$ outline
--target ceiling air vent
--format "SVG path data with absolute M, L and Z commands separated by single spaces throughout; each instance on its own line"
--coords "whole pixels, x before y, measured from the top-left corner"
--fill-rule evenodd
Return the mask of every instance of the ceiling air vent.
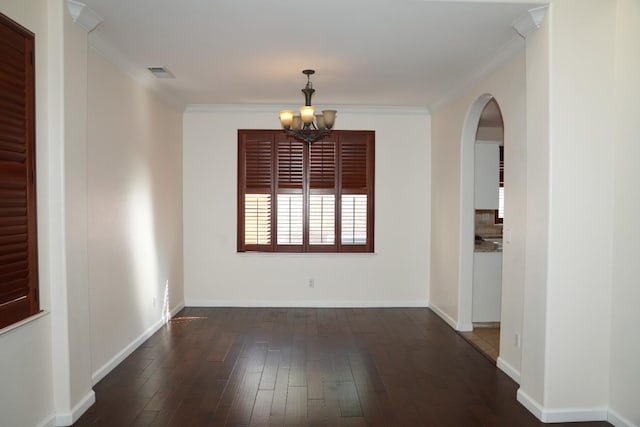
M 166 67 L 158 66 L 151 66 L 146 68 L 157 78 L 175 78 L 175 77 Z

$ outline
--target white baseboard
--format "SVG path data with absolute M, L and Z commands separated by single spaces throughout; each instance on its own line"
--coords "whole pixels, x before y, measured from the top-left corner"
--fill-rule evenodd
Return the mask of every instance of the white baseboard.
M 379 301 L 375 300 L 367 301 L 340 301 L 322 300 L 318 301 L 314 300 L 219 300 L 199 299 L 185 298 L 185 306 L 190 307 L 254 307 L 263 308 L 267 307 L 280 308 L 402 308 L 406 307 L 417 308 L 421 308 L 428 307 L 428 300 L 389 300 Z
M 91 389 L 73 408 L 70 412 L 60 412 L 56 413 L 55 420 L 55 426 L 71 426 L 74 422 L 78 420 L 82 414 L 92 406 L 95 402 L 95 392 Z
M 639 425 L 626 418 L 621 415 L 614 410 L 609 407 L 607 414 L 607 421 L 617 427 L 637 427 Z
M 170 311 L 169 316 L 163 316 L 150 327 L 125 347 L 110 360 L 92 374 L 92 385 L 96 384 L 117 366 L 145 341 L 155 333 L 184 307 L 184 303 L 179 304 Z
M 498 357 L 496 364 L 499 369 L 500 369 L 518 384 L 520 384 L 520 372 L 502 358 Z
M 436 305 L 434 304 L 429 304 L 429 308 L 437 315 L 441 318 L 450 326 L 455 330 L 457 330 L 457 322 L 450 316 Z
M 579 422 L 590 421 L 606 421 L 610 412 L 607 407 L 566 408 L 558 409 L 545 409 L 540 403 L 536 401 L 520 389 L 517 392 L 517 400 L 528 410 L 540 420 L 545 423 Z
M 458 331 L 463 332 L 472 332 L 474 329 L 473 323 L 464 323 L 458 322 L 455 329 Z
M 55 427 L 56 423 L 56 417 L 55 413 L 54 413 L 50 415 L 45 419 L 39 423 L 36 427 Z

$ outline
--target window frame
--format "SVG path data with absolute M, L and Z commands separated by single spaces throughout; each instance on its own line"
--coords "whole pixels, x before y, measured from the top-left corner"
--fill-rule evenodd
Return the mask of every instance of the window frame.
M 238 129 L 237 231 L 237 252 L 323 253 L 374 253 L 375 183 L 375 131 L 347 131 L 333 130 L 332 134 L 310 144 L 335 143 L 332 164 L 335 174 L 333 188 L 311 188 L 311 149 L 309 145 L 285 134 L 283 130 L 260 130 Z M 260 138 L 271 143 L 270 173 L 271 181 L 269 192 L 271 198 L 270 225 L 271 234 L 269 244 L 246 244 L 244 239 L 245 233 L 245 212 L 244 205 L 246 194 L 252 194 L 252 189 L 247 187 L 246 148 L 247 143 L 255 143 Z M 278 194 L 299 194 L 303 194 L 303 235 L 301 244 L 279 244 L 277 231 L 278 225 L 277 211 L 278 207 Z M 363 194 L 367 195 L 366 221 L 366 244 L 342 244 L 342 195 Z M 310 201 L 312 195 L 334 195 L 334 244 L 310 244 Z M 279 170 L 278 143 L 291 144 L 302 144 L 303 155 L 302 166 L 302 188 L 279 188 Z M 358 188 L 343 188 L 342 171 L 350 166 L 342 164 L 343 156 L 341 148 L 348 143 L 365 146 L 359 154 L 365 158 L 364 187 Z

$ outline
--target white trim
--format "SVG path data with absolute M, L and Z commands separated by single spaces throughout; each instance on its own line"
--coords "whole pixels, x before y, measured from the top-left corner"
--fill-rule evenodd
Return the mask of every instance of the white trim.
M 37 425 L 36 427 L 55 427 L 56 423 L 56 418 L 55 414 L 51 414 L 51 415 L 38 424 Z
M 95 385 L 116 367 L 143 343 L 156 332 L 173 317 L 184 307 L 183 303 L 179 304 L 171 310 L 168 317 L 163 314 L 161 318 L 119 352 L 110 360 L 92 374 L 92 385 Z
M 474 216 L 475 206 L 474 202 L 475 186 L 475 148 L 477 128 L 482 112 L 489 101 L 493 98 L 493 94 L 485 93 L 476 98 L 469 106 L 464 121 L 460 143 L 460 186 L 459 199 L 460 203 L 459 230 L 458 275 L 458 331 L 473 331 L 472 318 L 473 286 L 474 244 Z
M 607 421 L 617 427 L 638 427 L 638 424 L 633 423 L 632 421 L 624 417 L 611 408 L 608 408 L 607 415 Z
M 518 384 L 520 384 L 521 377 L 520 372 L 507 362 L 501 357 L 498 357 L 497 362 L 497 367 L 510 377 L 513 380 Z
M 538 402 L 532 398 L 525 392 L 520 387 L 517 391 L 516 397 L 517 401 L 521 403 L 526 409 L 539 419 L 542 420 L 542 416 L 544 411 L 542 406 Z
M 94 11 L 85 4 L 74 0 L 66 0 L 66 4 L 73 21 L 89 33 L 95 29 L 99 25 L 103 22 L 102 18 Z
M 464 332 L 472 332 L 474 328 L 473 327 L 473 323 L 469 322 L 458 322 L 456 328 L 457 331 Z
M 528 410 L 541 421 L 545 423 L 579 422 L 590 421 L 607 421 L 612 412 L 606 406 L 596 407 L 574 408 L 546 409 L 543 406 L 528 395 L 520 388 L 517 392 L 517 400 Z
M 49 312 L 45 310 L 41 310 L 41 311 L 33 315 L 0 329 L 0 336 L 11 332 L 21 327 L 31 323 L 49 314 Z
M 523 51 L 525 44 L 523 38 L 514 35 L 513 39 L 500 48 L 489 62 L 476 70 L 465 79 L 461 79 L 464 83 L 457 87 L 451 90 L 439 100 L 429 106 L 430 111 L 436 111 L 446 106 L 459 98 L 501 66 L 505 64 L 517 54 Z
M 255 307 L 263 308 L 267 307 L 280 308 L 409 308 L 425 308 L 429 306 L 428 301 L 419 299 L 413 300 L 348 301 L 314 300 L 213 300 L 207 299 L 185 298 L 185 305 L 188 307 Z
M 523 15 L 511 24 L 511 26 L 521 37 L 525 38 L 532 32 L 539 28 L 547 12 L 548 7 L 547 5 L 535 8 L 528 10 L 527 14 Z
M 606 421 L 608 410 L 606 406 L 601 407 L 583 408 L 564 408 L 560 409 L 544 410 L 542 421 L 546 423 L 578 422 L 593 421 Z
M 430 115 L 429 109 L 425 106 L 378 106 L 336 105 L 315 105 L 316 110 L 329 109 L 336 109 L 339 113 L 366 114 L 370 115 L 375 114 L 410 115 L 414 114 L 419 115 Z M 190 104 L 185 107 L 185 112 L 212 112 L 235 113 L 249 114 L 250 113 L 273 113 L 277 115 L 278 111 L 285 109 L 290 109 L 292 105 L 268 104 Z
M 73 408 L 70 412 L 60 412 L 56 414 L 55 419 L 55 426 L 69 426 L 79 419 L 81 415 L 89 409 L 95 402 L 95 392 L 91 389 Z
M 451 327 L 455 330 L 457 329 L 457 324 L 455 319 L 454 319 L 444 311 L 434 304 L 429 304 L 429 308 L 437 315 L 443 320 Z

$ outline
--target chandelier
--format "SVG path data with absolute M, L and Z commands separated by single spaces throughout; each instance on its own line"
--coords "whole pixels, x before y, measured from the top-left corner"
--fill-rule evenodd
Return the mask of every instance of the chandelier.
M 316 70 L 306 69 L 301 72 L 307 76 L 307 82 L 305 88 L 301 90 L 305 96 L 305 105 L 299 109 L 301 114 L 295 115 L 294 110 L 282 110 L 279 114 L 280 121 L 285 133 L 298 139 L 310 143 L 324 136 L 329 135 L 335 122 L 336 110 L 322 110 L 322 114 L 314 114 L 315 110 L 311 103 L 312 96 L 315 91 L 310 80 L 310 76 L 314 74 Z

